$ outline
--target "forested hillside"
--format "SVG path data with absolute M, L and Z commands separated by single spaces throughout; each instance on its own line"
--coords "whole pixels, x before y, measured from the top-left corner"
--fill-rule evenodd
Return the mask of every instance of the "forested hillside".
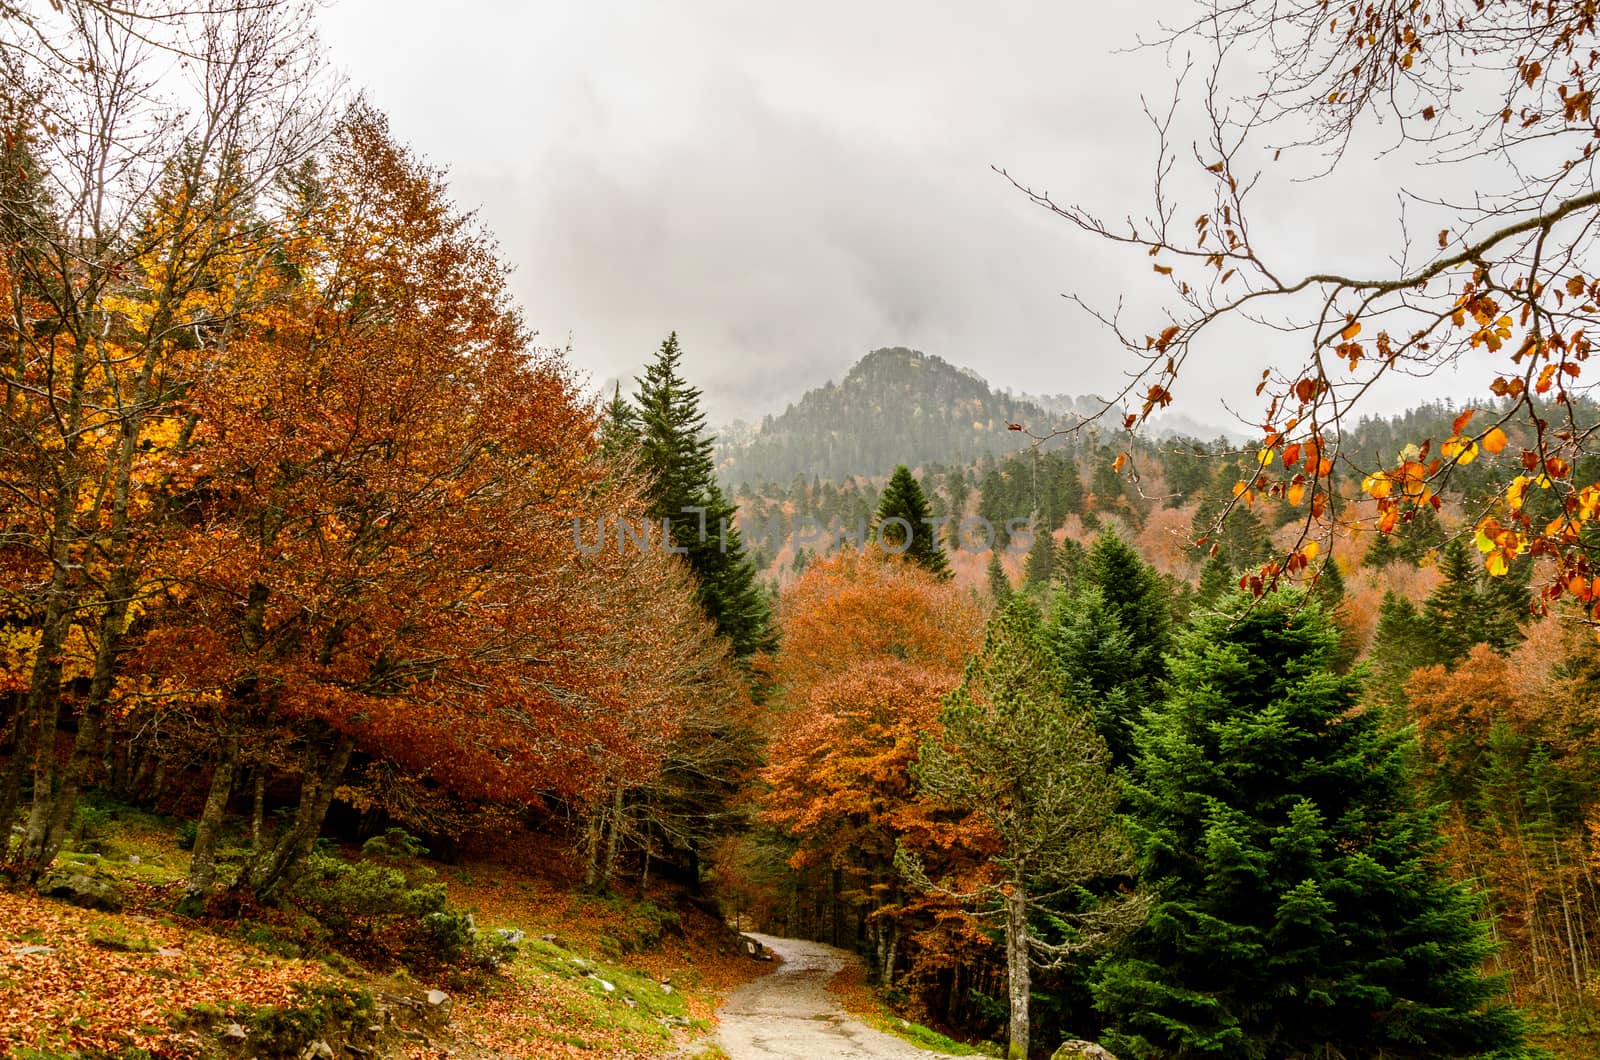
M 799 473 L 839 481 L 851 475 L 887 475 L 898 463 L 968 463 L 980 456 L 1014 452 L 1028 441 L 1008 427 L 1023 423 L 1038 432 L 1055 427 L 1058 417 L 1031 403 L 996 392 L 980 377 L 932 355 L 900 347 L 874 350 L 855 364 L 842 380 L 810 391 L 780 414 L 767 416 L 749 436 L 721 446 L 717 453 L 719 475 L 727 482 L 737 484 L 786 483 Z

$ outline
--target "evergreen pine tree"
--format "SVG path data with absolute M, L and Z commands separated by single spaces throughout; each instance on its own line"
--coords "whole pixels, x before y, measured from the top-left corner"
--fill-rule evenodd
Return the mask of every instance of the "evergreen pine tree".
M 1171 621 L 1167 593 L 1157 572 L 1143 561 L 1136 551 L 1112 531 L 1099 536 L 1089 551 L 1084 567 L 1084 584 L 1100 589 L 1108 610 L 1128 636 L 1130 647 L 1130 673 L 1127 686 L 1135 712 L 1155 700 L 1160 680 L 1165 674 L 1164 655 L 1169 646 Z
M 1220 548 L 1208 556 L 1201 572 L 1194 603 L 1194 612 L 1203 613 L 1213 609 L 1236 589 L 1236 575 L 1225 554 Z
M 1271 549 L 1269 534 L 1250 505 L 1234 503 L 1220 527 L 1215 523 L 1233 499 L 1233 487 L 1244 476 L 1234 462 L 1222 462 L 1214 473 L 1211 484 L 1197 508 L 1191 524 L 1191 531 L 1196 539 L 1206 538 L 1208 544 L 1218 545 L 1224 558 L 1236 571 L 1251 568 L 1265 561 Z
M 997 547 L 992 549 L 986 572 L 991 596 L 996 604 L 1002 604 L 1012 596 L 1014 590 L 1001 560 L 1001 550 Z
M 1032 969 L 1059 966 L 1069 957 L 1103 947 L 1135 925 L 1144 914 L 1144 901 L 1103 884 L 1129 875 L 1133 861 L 1116 816 L 1117 787 L 1108 772 L 1106 750 L 1093 732 L 1088 712 L 1068 694 L 1042 640 L 1042 631 L 1030 601 L 1017 596 L 1004 603 L 990 620 L 980 652 L 968 663 L 961 685 L 944 699 L 939 734 L 923 742 L 912 775 L 923 794 L 981 820 L 994 835 L 998 849 L 988 858 L 997 878 L 962 898 L 1001 921 L 1006 948 L 1009 1013 L 1007 1057 L 1024 1060 L 1029 1056 Z M 903 854 L 896 860 L 909 877 L 923 888 L 934 887 L 918 860 Z M 1034 930 L 1033 919 L 1049 920 L 1060 938 L 1054 942 Z M 1109 892 L 1103 900 L 1094 900 L 1094 892 Z
M 639 424 L 639 456 L 651 482 L 652 516 L 669 521 L 673 544 L 686 550 L 686 557 L 697 578 L 700 601 L 722 635 L 728 637 L 737 656 L 746 657 L 773 644 L 769 603 L 756 581 L 756 571 L 745 556 L 735 520 L 736 507 L 728 502 L 715 482 L 712 446 L 699 405 L 700 391 L 688 385 L 680 373 L 681 352 L 675 332 L 667 338 L 640 380 L 635 402 Z
M 1359 648 L 1355 632 L 1351 627 L 1345 602 L 1346 592 L 1343 577 L 1336 563 L 1330 557 L 1318 570 L 1316 581 L 1310 592 L 1313 599 L 1320 603 L 1339 633 L 1339 642 L 1330 661 L 1331 668 L 1340 673 L 1347 673 L 1355 663 Z
M 1531 598 L 1528 586 L 1532 562 L 1521 558 L 1504 577 L 1489 576 L 1459 537 L 1447 543 L 1441 554 L 1439 565 L 1443 580 L 1423 604 L 1431 641 L 1431 653 L 1425 662 L 1451 664 L 1464 657 L 1474 644 L 1484 643 L 1504 655 L 1522 639 L 1521 623 L 1526 621 Z
M 601 454 L 606 460 L 615 461 L 633 452 L 639 443 L 639 419 L 632 407 L 621 395 L 619 383 L 615 385 L 613 397 L 602 410 L 599 437 Z
M 1182 638 L 1173 657 L 1168 698 L 1138 731 L 1139 753 L 1127 791 L 1133 840 L 1156 904 L 1146 927 L 1123 951 L 1102 961 L 1095 986 L 1096 1003 L 1109 1021 L 1105 1044 L 1128 1060 L 1211 1057 L 1510 1057 L 1524 1055 L 1522 1019 L 1497 1000 L 1502 985 L 1481 970 L 1494 948 L 1472 892 L 1447 880 L 1435 857 L 1439 842 L 1433 818 L 1413 803 L 1405 735 L 1385 730 L 1376 714 L 1356 711 L 1359 682 L 1328 667 L 1338 639 L 1321 609 L 1287 591 L 1254 604 L 1235 596 L 1228 613 L 1200 617 Z
M 929 518 L 929 506 L 920 485 L 905 465 L 899 465 L 880 497 L 874 523 L 886 547 L 893 551 L 904 548 L 903 556 L 940 576 L 948 578 L 951 574 L 948 563 Z M 884 524 L 891 519 L 903 520 L 904 525 L 898 522 Z M 909 526 L 909 543 L 906 537 Z
M 1074 538 L 1064 537 L 1056 549 L 1054 560 L 1054 572 L 1053 585 L 1056 593 L 1071 596 L 1079 590 L 1084 580 L 1083 573 L 1087 560 L 1087 550 Z
M 1056 552 L 1052 533 L 1042 525 L 1042 520 L 1035 519 L 1036 527 L 1034 537 L 1024 562 L 1023 583 L 1033 590 L 1043 590 L 1050 585 L 1055 570 Z
M 1045 638 L 1071 692 L 1080 700 L 1091 705 L 1097 732 L 1107 747 L 1113 767 L 1132 760 L 1133 731 L 1145 688 L 1137 676 L 1134 648 L 1131 637 L 1107 605 L 1101 588 L 1087 585 L 1074 594 L 1057 595 Z
M 1406 597 L 1387 589 L 1380 604 L 1378 620 L 1369 657 L 1371 676 L 1369 694 L 1391 704 L 1403 701 L 1403 686 L 1414 668 L 1429 664 L 1436 649 L 1433 639 L 1423 625 L 1423 619 L 1415 605 Z

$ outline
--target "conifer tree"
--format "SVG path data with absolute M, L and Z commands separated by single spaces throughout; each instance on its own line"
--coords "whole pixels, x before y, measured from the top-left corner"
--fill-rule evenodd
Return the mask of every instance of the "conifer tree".
M 1089 712 L 1069 696 L 1042 640 L 1042 630 L 1029 600 L 1015 596 L 1000 607 L 987 626 L 983 648 L 968 664 L 961 685 L 944 699 L 940 734 L 923 742 L 912 775 L 924 795 L 986 823 L 1000 847 L 990 860 L 999 878 L 965 899 L 1001 921 L 1006 946 L 1009 1011 L 1008 1058 L 1026 1060 L 1030 1043 L 1030 985 L 1034 967 L 1057 967 L 1068 957 L 1102 947 L 1138 922 L 1144 912 L 1143 899 L 1120 892 L 1096 902 L 1089 891 L 1096 882 L 1129 875 L 1133 860 L 1116 816 L 1117 786 L 1108 772 L 1106 748 L 1095 734 Z M 896 860 L 912 881 L 925 888 L 935 887 L 918 860 L 904 854 Z M 1062 933 L 1054 943 L 1034 932 L 1031 920 L 1048 917 Z
M 1243 476 L 1235 463 L 1225 461 L 1217 467 L 1210 486 L 1197 508 L 1191 524 L 1192 533 L 1196 539 L 1205 538 L 1208 544 L 1216 544 L 1227 561 L 1235 570 L 1244 570 L 1265 561 L 1271 549 L 1269 535 L 1253 508 L 1247 505 L 1233 503 L 1233 487 Z M 1219 528 L 1216 523 L 1230 503 L 1232 507 Z
M 1056 593 L 1071 596 L 1079 590 L 1083 581 L 1083 573 L 1087 560 L 1087 550 L 1075 539 L 1069 536 L 1064 538 L 1056 549 L 1054 560 L 1054 570 L 1053 585 Z
M 1137 679 L 1132 638 L 1106 604 L 1102 590 L 1095 586 L 1085 586 L 1075 593 L 1057 595 L 1045 638 L 1071 692 L 1081 701 L 1092 705 L 1096 731 L 1106 744 L 1113 767 L 1130 761 L 1133 752 L 1133 732 L 1144 686 Z
M 682 353 L 675 332 L 666 339 L 639 382 L 635 403 L 639 425 L 639 457 L 651 480 L 652 516 L 668 521 L 674 546 L 686 549 L 686 558 L 697 577 L 700 603 L 741 659 L 772 645 L 773 639 L 769 605 L 744 550 L 735 521 L 736 507 L 728 502 L 715 482 L 711 435 L 707 435 L 698 389 L 689 385 L 680 373 Z
M 1354 664 L 1360 646 L 1350 625 L 1345 601 L 1346 593 L 1343 577 L 1336 563 L 1329 559 L 1318 570 L 1315 583 L 1310 591 L 1310 595 L 1321 604 L 1339 633 L 1340 639 L 1331 661 L 1332 668 L 1339 673 L 1347 673 Z
M 1225 553 L 1219 549 L 1209 555 L 1202 569 L 1194 603 L 1194 610 L 1201 613 L 1211 610 L 1236 589 L 1236 575 Z
M 1003 566 L 1000 547 L 996 547 L 991 550 L 990 558 L 986 570 L 991 597 L 996 604 L 1002 604 L 1012 596 L 1014 591 L 1011 581 Z
M 949 566 L 931 522 L 929 505 L 920 485 L 905 465 L 899 465 L 880 497 L 874 524 L 888 549 L 894 552 L 904 547 L 903 556 L 942 577 L 950 577 Z
M 620 394 L 620 382 L 614 386 L 613 398 L 602 408 L 599 434 L 601 454 L 605 459 L 614 461 L 634 452 L 639 443 L 639 419 L 633 408 Z
M 1133 840 L 1155 904 L 1147 925 L 1123 951 L 1101 962 L 1094 990 L 1110 1028 L 1103 1040 L 1117 1055 L 1134 1060 L 1206 1057 L 1510 1057 L 1524 1055 L 1522 1019 L 1498 1001 L 1501 984 L 1481 971 L 1494 947 L 1472 891 L 1447 879 L 1434 856 L 1440 844 L 1432 815 L 1416 808 L 1406 767 L 1408 736 L 1384 729 L 1378 714 L 1355 711 L 1359 682 L 1329 668 L 1338 637 L 1321 608 L 1287 591 L 1258 602 L 1235 596 L 1226 613 L 1200 617 L 1181 639 L 1173 657 L 1168 697 L 1138 731 L 1139 753 L 1127 791 Z
M 1502 654 L 1510 651 L 1522 638 L 1520 624 L 1527 619 L 1530 599 L 1527 584 L 1532 565 L 1524 558 L 1503 578 L 1489 578 L 1459 537 L 1447 543 L 1440 557 L 1441 583 L 1424 603 L 1425 628 L 1431 639 L 1430 657 L 1417 662 L 1451 664 L 1464 657 L 1474 644 L 1483 643 Z
M 1169 645 L 1171 623 L 1167 593 L 1157 572 L 1142 560 L 1136 551 L 1112 531 L 1099 536 L 1089 551 L 1084 566 L 1083 584 L 1099 588 L 1109 613 L 1126 633 L 1130 647 L 1128 691 L 1134 712 L 1155 700 L 1159 683 L 1165 672 L 1164 655 Z
M 1410 599 L 1392 590 L 1386 590 L 1380 604 L 1378 620 L 1368 663 L 1372 677 L 1369 687 L 1369 695 L 1386 702 L 1395 703 L 1403 699 L 1405 682 L 1414 669 L 1430 663 L 1436 648 L 1417 608 Z
M 1051 531 L 1042 525 L 1042 521 L 1036 517 L 1034 537 L 1024 562 L 1023 583 L 1033 590 L 1043 590 L 1051 584 L 1055 569 L 1056 551 Z

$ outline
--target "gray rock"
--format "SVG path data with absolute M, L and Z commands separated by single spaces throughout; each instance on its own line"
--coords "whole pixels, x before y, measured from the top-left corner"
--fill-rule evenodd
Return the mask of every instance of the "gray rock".
M 120 912 L 125 904 L 121 890 L 109 879 L 80 872 L 64 871 L 53 871 L 45 875 L 36 889 L 41 896 L 60 899 L 81 907 L 110 912 Z
M 442 991 L 435 989 L 430 989 L 426 995 L 426 1001 L 429 1006 L 436 1008 L 447 1004 L 450 1000 L 449 995 Z
M 302 1053 L 302 1060 L 330 1060 L 335 1054 L 333 1048 L 325 1041 L 317 1040 L 310 1043 Z
M 518 929 L 499 928 L 496 932 L 505 943 L 514 947 L 519 945 L 526 939 L 526 933 Z
M 233 1040 L 243 1040 L 247 1038 L 248 1034 L 245 1028 L 241 1025 L 237 1023 L 230 1023 L 219 1029 L 221 1034 L 225 1038 Z
M 671 983 L 667 982 L 662 982 L 658 984 L 662 993 L 665 994 L 669 994 L 673 993 L 673 987 Z
M 184 955 L 184 951 L 179 948 L 160 947 L 156 951 L 157 955 L 165 957 L 180 957 Z
M 1052 1055 L 1051 1060 L 1118 1060 L 1113 1054 L 1098 1044 L 1081 1040 L 1069 1040 L 1062 1043 Z
M 13 955 L 18 957 L 23 956 L 47 954 L 55 952 L 54 947 L 39 945 L 24 945 L 17 948 L 13 951 Z

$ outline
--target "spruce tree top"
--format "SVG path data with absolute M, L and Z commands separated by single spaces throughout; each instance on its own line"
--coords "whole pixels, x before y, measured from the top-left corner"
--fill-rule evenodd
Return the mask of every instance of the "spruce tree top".
M 885 544 L 896 550 L 905 544 L 904 557 L 947 579 L 951 574 L 948 563 L 932 526 L 929 522 L 929 506 L 923 491 L 907 466 L 902 464 L 898 466 L 881 495 L 875 519 Z M 904 520 L 904 526 L 897 522 L 884 525 L 890 519 Z M 906 526 L 910 527 L 910 541 L 906 541 Z
M 676 520 L 690 518 L 681 509 L 699 505 L 714 475 L 713 440 L 706 432 L 704 415 L 699 406 L 701 392 L 682 377 L 679 368 L 682 356 L 675 331 L 661 345 L 655 361 L 649 365 L 639 383 L 636 401 L 642 462 L 655 476 L 655 514 Z
M 1096 1002 L 1113 1026 L 1103 1040 L 1119 1055 L 1138 1057 L 1463 1057 L 1523 1055 L 1521 1018 L 1499 1001 L 1500 983 L 1482 971 L 1493 946 L 1472 891 L 1448 879 L 1434 857 L 1439 841 L 1432 815 L 1417 808 L 1406 766 L 1408 736 L 1386 730 L 1376 713 L 1357 711 L 1359 681 L 1330 668 L 1340 638 L 1320 605 L 1286 590 L 1254 604 L 1237 594 L 1215 615 L 1201 616 L 1181 638 L 1171 657 L 1167 700 L 1147 714 L 1127 792 L 1132 833 L 1144 882 L 1158 897 L 1145 932 L 1098 971 Z

